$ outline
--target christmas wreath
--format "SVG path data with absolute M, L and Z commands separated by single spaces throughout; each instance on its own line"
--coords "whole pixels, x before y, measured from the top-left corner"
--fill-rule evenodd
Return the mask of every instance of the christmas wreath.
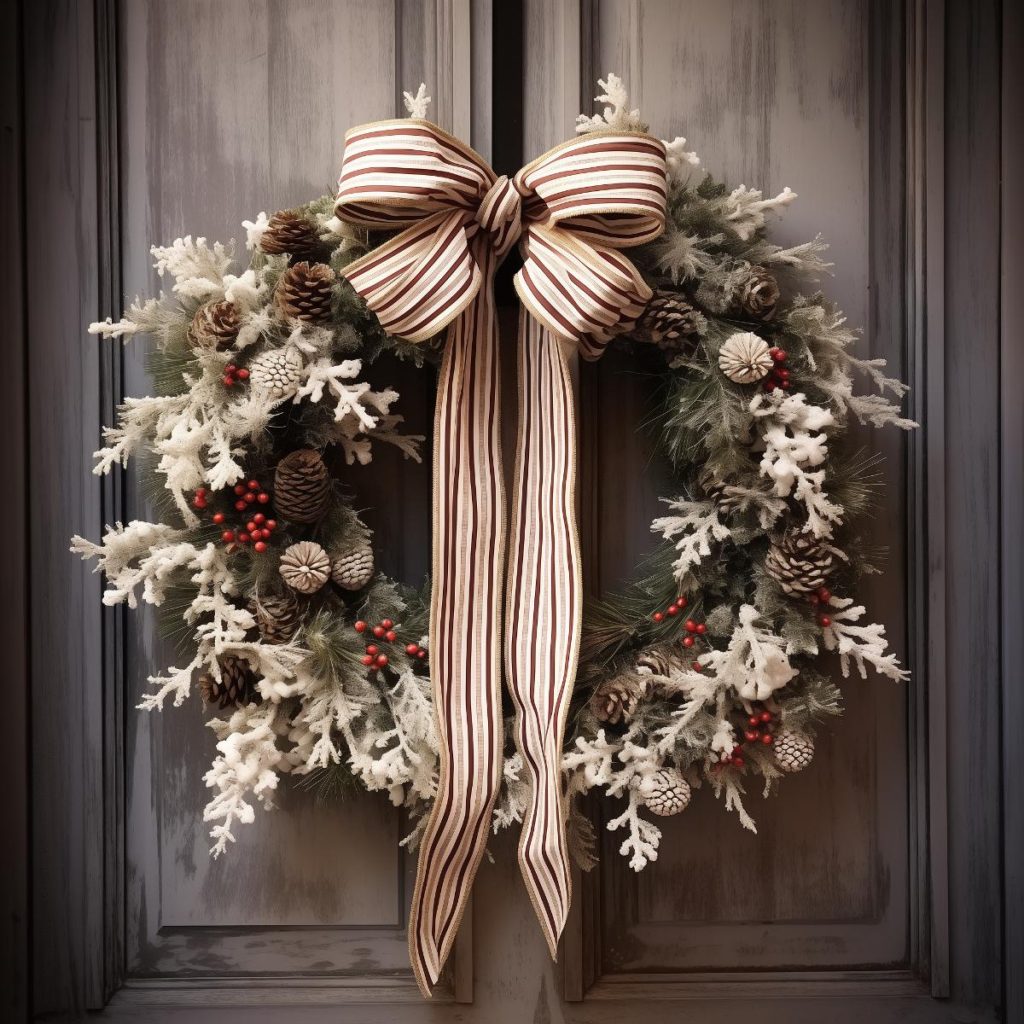
M 152 250 L 157 273 L 172 280 L 169 293 L 130 305 L 121 321 L 92 324 L 89 332 L 116 339 L 152 336 L 154 396 L 126 399 L 97 456 L 97 474 L 144 455 L 143 472 L 159 483 L 153 520 L 110 526 L 99 544 L 75 537 L 73 550 L 94 561 L 107 580 L 104 604 L 163 604 L 187 625 L 182 664 L 152 678 L 144 710 L 182 704 L 197 683 L 217 750 L 206 778 L 213 856 L 223 853 L 259 802 L 270 808 L 282 778 L 302 778 L 329 787 L 346 780 L 386 793 L 418 823 L 405 842 L 418 842 L 439 782 L 439 739 L 430 678 L 429 591 L 376 572 L 371 534 L 357 512 L 360 474 L 381 444 L 419 461 L 424 437 L 404 432 L 398 393 L 367 382 L 366 367 L 386 351 L 428 369 L 441 363 L 442 336 L 415 345 L 385 327 L 348 280 L 353 262 L 388 248 L 392 236 L 348 221 L 332 196 L 246 222 L 248 267 L 236 267 L 231 248 L 189 236 Z M 911 428 L 897 406 L 905 385 L 884 375 L 883 362 L 854 356 L 855 334 L 814 283 L 828 268 L 821 238 L 784 249 L 768 240 L 765 221 L 797 198 L 788 188 L 773 198 L 713 181 L 680 138 L 663 144 L 664 233 L 629 252 L 649 296 L 611 344 L 660 350 L 665 359 L 651 421 L 675 486 L 652 530 L 663 539 L 635 582 L 586 609 L 562 758 L 570 844 L 583 866 L 592 864 L 593 833 L 573 798 L 595 788 L 620 801 L 608 829 L 626 831 L 621 851 L 637 871 L 656 857 L 661 832 L 649 816 L 676 814 L 705 783 L 752 830 L 741 797 L 756 775 L 767 790 L 811 761 L 816 724 L 841 710 L 835 669 L 906 679 L 878 626 L 851 595 L 868 566 L 856 538 L 858 524 L 873 502 L 872 463 L 845 436 L 850 422 Z M 495 831 L 524 819 L 532 790 L 508 708 L 500 790 L 490 820 Z M 646 130 L 616 77 L 607 77 L 601 115 L 579 118 L 580 137 L 642 138 Z M 425 117 L 423 88 L 406 102 L 415 118 Z M 859 370 L 875 391 L 857 395 L 852 377 Z

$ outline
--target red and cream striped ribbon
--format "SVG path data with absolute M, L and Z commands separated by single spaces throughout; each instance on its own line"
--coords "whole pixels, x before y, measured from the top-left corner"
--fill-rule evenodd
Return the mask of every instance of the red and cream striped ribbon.
M 665 149 L 658 140 L 636 133 L 591 133 L 556 147 L 510 178 L 496 175 L 479 155 L 429 121 L 404 119 L 367 124 L 348 131 L 336 209 L 339 219 L 373 229 L 402 229 L 396 236 L 345 268 L 344 274 L 390 334 L 421 342 L 448 328 L 435 417 L 433 505 L 434 512 L 430 663 L 441 751 L 437 794 L 422 839 L 409 930 L 411 960 L 420 988 L 428 995 L 449 953 L 485 846 L 501 776 L 503 737 L 501 704 L 503 603 L 506 677 L 517 708 L 516 741 L 532 781 L 532 797 L 523 822 L 519 853 L 522 874 L 553 956 L 569 910 L 570 880 L 560 762 L 564 725 L 576 670 L 581 616 L 581 568 L 575 513 L 575 413 L 568 361 L 573 350 L 596 359 L 614 336 L 632 326 L 652 293 L 620 250 L 652 240 L 663 231 L 666 193 Z M 499 341 L 493 294 L 494 270 L 518 240 L 525 263 L 514 279 L 520 300 L 518 441 L 507 558 L 500 434 Z

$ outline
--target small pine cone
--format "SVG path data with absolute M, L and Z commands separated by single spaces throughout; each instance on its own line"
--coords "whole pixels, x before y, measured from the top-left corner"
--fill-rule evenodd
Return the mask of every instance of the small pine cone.
M 660 816 L 669 816 L 680 813 L 688 806 L 691 798 L 691 788 L 681 773 L 675 768 L 663 768 L 641 779 L 639 792 L 645 806 L 653 813 Z
M 637 668 L 655 676 L 670 677 L 674 671 L 680 670 L 684 667 L 681 662 L 670 654 L 665 648 L 658 647 L 648 649 L 636 659 Z
M 776 735 L 772 748 L 776 762 L 781 770 L 791 773 L 800 771 L 807 767 L 812 761 L 814 752 L 814 743 L 810 736 L 787 729 L 783 729 Z
M 331 575 L 334 582 L 344 589 L 352 591 L 360 590 L 370 582 L 374 573 L 374 556 L 372 546 L 367 542 L 335 558 L 332 563 Z
M 699 480 L 700 487 L 706 496 L 714 502 L 720 515 L 726 517 L 730 515 L 739 507 L 745 496 L 743 489 L 726 483 L 715 478 L 709 470 L 705 469 L 701 474 Z
M 206 303 L 197 310 L 188 329 L 188 341 L 193 347 L 221 351 L 228 349 L 234 343 L 241 325 L 241 319 L 237 307 L 231 302 L 226 300 Z
M 637 322 L 632 336 L 638 340 L 655 344 L 671 357 L 680 356 L 691 358 L 700 346 L 700 335 L 703 325 L 703 316 L 674 291 L 660 290 L 654 293 Z
M 278 255 L 287 254 L 294 260 L 313 260 L 325 254 L 327 247 L 318 237 L 316 224 L 308 218 L 294 211 L 285 210 L 276 212 L 270 219 L 268 225 L 261 237 L 259 245 L 261 251 L 269 255 Z
M 307 323 L 321 323 L 330 319 L 336 275 L 330 266 L 321 263 L 299 262 L 287 270 L 279 280 L 275 294 L 275 301 L 280 311 L 286 315 Z
M 261 639 L 266 643 L 275 644 L 285 643 L 293 637 L 301 622 L 302 612 L 300 604 L 293 591 L 289 590 L 278 594 L 271 594 L 254 599 L 251 603 L 250 607 L 256 619 Z
M 289 397 L 295 393 L 299 383 L 303 366 L 302 356 L 295 347 L 289 346 L 282 349 L 272 349 L 264 352 L 255 358 L 249 365 L 249 381 L 252 392 L 277 400 Z
M 279 570 L 281 577 L 288 586 L 301 593 L 312 594 L 321 589 L 330 577 L 330 561 L 325 551 L 319 544 L 309 541 L 302 541 L 288 547 L 282 555 Z
M 773 318 L 780 295 L 779 287 L 775 278 L 761 267 L 754 267 L 748 277 L 740 284 L 736 298 L 740 310 L 744 315 L 764 322 Z
M 766 572 L 779 583 L 784 592 L 789 596 L 810 594 L 824 585 L 832 568 L 833 556 L 829 549 L 810 534 L 802 533 L 792 533 L 784 536 L 781 541 L 773 542 L 769 549 L 764 565 Z
M 218 704 L 222 710 L 232 706 L 243 707 L 260 698 L 255 688 L 256 677 L 246 660 L 228 655 L 218 659 L 222 677 L 218 682 L 211 673 L 204 673 L 199 680 L 199 688 L 206 705 Z
M 601 683 L 590 698 L 590 708 L 599 721 L 617 724 L 623 720 L 629 721 L 636 709 L 637 704 L 643 690 L 639 682 L 622 677 L 616 677 Z
M 327 506 L 331 488 L 329 473 L 321 455 L 313 449 L 297 449 L 281 460 L 276 467 L 274 481 L 274 508 L 282 516 L 295 523 L 312 523 L 320 518 Z

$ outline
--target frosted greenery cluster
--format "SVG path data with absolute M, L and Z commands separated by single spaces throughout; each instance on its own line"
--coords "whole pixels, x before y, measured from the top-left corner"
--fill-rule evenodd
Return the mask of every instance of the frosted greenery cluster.
M 421 364 L 436 360 L 439 345 L 412 346 L 388 336 L 340 274 L 347 263 L 379 240 L 357 235 L 334 217 L 331 197 L 245 222 L 248 265 L 239 266 L 230 248 L 188 236 L 152 250 L 156 270 L 171 281 L 168 292 L 131 303 L 121 321 L 93 324 L 90 332 L 126 342 L 138 334 L 151 337 L 154 395 L 126 399 L 97 456 L 97 474 L 136 459 L 149 490 L 152 520 L 110 526 L 98 544 L 76 536 L 72 547 L 106 575 L 105 604 L 156 604 L 175 622 L 182 663 L 151 679 L 145 710 L 204 699 L 216 741 L 206 810 L 215 856 L 235 840 L 234 826 L 254 820 L 254 802 L 271 808 L 282 777 L 332 792 L 353 784 L 385 792 L 421 823 L 435 791 L 439 756 L 428 674 L 425 593 L 374 572 L 370 533 L 355 511 L 360 470 L 384 443 L 417 460 L 422 437 L 403 432 L 398 393 L 370 385 L 364 369 L 386 349 Z M 597 788 L 620 802 L 609 829 L 626 829 L 622 850 L 637 871 L 656 857 L 660 831 L 648 815 L 678 812 L 704 782 L 753 828 L 741 801 L 745 785 L 756 774 L 767 788 L 809 759 L 816 722 L 840 711 L 834 669 L 905 678 L 878 626 L 850 596 L 867 570 L 856 526 L 872 500 L 870 460 L 847 443 L 847 423 L 912 427 L 897 410 L 904 386 L 884 376 L 882 362 L 854 357 L 855 335 L 813 284 L 826 268 L 821 239 L 784 249 L 768 241 L 765 220 L 797 198 L 789 189 L 768 199 L 753 188 L 728 189 L 700 173 L 697 157 L 677 138 L 667 143 L 669 222 L 662 239 L 630 254 L 655 290 L 655 300 L 624 346 L 656 343 L 667 357 L 658 418 L 659 450 L 674 471 L 675 489 L 652 530 L 664 539 L 628 590 L 588 609 L 564 762 L 569 797 Z M 578 131 L 646 129 L 617 78 L 608 76 L 598 116 L 580 119 Z M 314 517 L 292 514 L 278 472 L 287 455 L 319 452 L 326 477 L 300 481 L 300 499 L 318 503 Z M 530 793 L 510 738 L 494 829 L 520 821 Z M 582 865 L 592 864 L 593 832 L 570 799 L 573 847 Z M 366 664 L 373 627 L 386 622 L 385 663 Z M 239 538 L 257 512 L 276 525 L 270 536 Z M 422 88 L 408 108 L 422 118 L 429 99 Z M 873 386 L 871 395 L 854 393 L 856 374 Z M 744 738 L 760 715 L 757 742 Z

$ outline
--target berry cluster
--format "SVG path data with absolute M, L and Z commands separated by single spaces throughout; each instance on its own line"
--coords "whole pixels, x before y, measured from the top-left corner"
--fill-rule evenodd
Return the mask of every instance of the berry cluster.
M 255 552 L 262 553 L 267 550 L 267 542 L 277 528 L 276 520 L 269 518 L 262 512 L 256 512 L 248 521 L 233 528 L 229 524 L 222 532 L 221 539 L 225 545 L 247 545 L 251 543 Z M 234 509 L 238 512 L 247 512 L 252 504 L 266 505 L 269 501 L 270 497 L 258 480 L 252 479 L 246 484 L 237 484 L 233 490 L 235 496 Z M 200 487 L 195 491 L 192 501 L 193 507 L 201 512 L 206 510 L 212 497 L 208 489 Z M 211 517 L 211 521 L 217 526 L 225 526 L 228 517 L 224 511 L 216 511 Z
M 743 726 L 743 739 L 741 743 L 734 746 L 730 756 L 720 763 L 741 767 L 745 762 L 743 751 L 744 747 L 759 743 L 769 747 L 775 740 L 772 732 L 774 716 L 772 712 L 763 707 L 759 710 L 754 707 Z
M 808 601 L 812 606 L 827 605 L 833 595 L 827 587 L 822 586 L 813 594 L 809 596 Z M 831 618 L 823 612 L 818 617 L 818 623 L 824 628 L 831 626 Z
M 690 649 L 695 645 L 696 637 L 706 635 L 706 625 L 702 622 L 698 622 L 693 619 L 687 619 L 684 626 L 687 635 L 681 638 L 681 643 L 685 648 Z M 688 606 L 688 599 L 684 596 L 679 596 L 672 604 L 662 611 L 655 611 L 651 617 L 654 622 L 661 623 L 667 617 L 671 618 L 679 615 Z M 693 661 L 692 666 L 695 671 L 702 671 L 703 666 L 697 661 Z
M 222 381 L 225 387 L 231 388 L 239 381 L 246 381 L 250 375 L 250 371 L 245 368 L 240 368 L 233 364 L 229 364 L 225 367 Z
M 659 623 L 663 621 L 666 616 L 671 617 L 677 616 L 681 611 L 687 607 L 688 601 L 685 596 L 680 596 L 667 608 L 663 611 L 657 611 L 653 613 L 651 617 L 654 622 Z
M 778 388 L 785 390 L 790 389 L 790 372 L 784 365 L 787 359 L 787 354 L 785 350 L 778 347 L 771 347 L 769 353 L 775 365 L 764 379 L 763 386 L 765 391 L 771 392 Z
M 354 622 L 354 628 L 357 633 L 364 634 L 369 629 L 375 639 L 391 644 L 398 642 L 398 636 L 394 629 L 394 622 L 390 619 L 385 619 L 371 628 L 366 621 L 361 620 Z M 384 669 L 389 663 L 389 656 L 380 650 L 379 644 L 370 642 L 366 647 L 361 663 L 372 670 Z M 406 654 L 424 661 L 427 656 L 427 651 L 416 643 L 408 643 L 405 647 Z

